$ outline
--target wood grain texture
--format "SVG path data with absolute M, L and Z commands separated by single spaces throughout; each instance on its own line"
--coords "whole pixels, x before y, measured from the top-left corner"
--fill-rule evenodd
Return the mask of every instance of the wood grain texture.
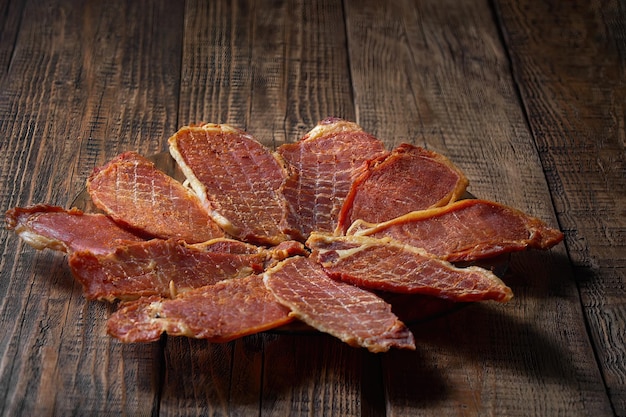
M 179 63 L 178 55 L 169 53 L 180 49 L 182 10 L 168 3 L 84 2 L 33 2 L 24 2 L 19 28 L 0 89 L 1 134 L 0 151 L 1 204 L 3 208 L 39 203 L 67 205 L 82 188 L 86 177 L 94 167 L 122 151 L 135 149 L 147 155 L 163 148 L 163 132 L 171 132 L 175 125 Z M 149 415 L 158 400 L 159 345 L 127 347 L 113 341 L 105 333 L 105 323 L 111 308 L 104 304 L 86 302 L 70 275 L 63 255 L 50 252 L 37 252 L 19 243 L 15 235 L 2 230 L 1 295 L 0 313 L 4 323 L 1 349 L 0 382 L 0 414 L 5 415 L 94 415 L 103 413 Z M 10 15 L 20 2 L 12 2 L 7 10 Z
M 10 66 L 22 17 L 22 12 L 25 2 L 18 2 L 7 0 L 2 0 L 0 3 L 0 76 L 4 77 L 8 71 Z
M 549 191 L 532 135 L 527 126 L 510 72 L 509 62 L 488 2 L 423 1 L 389 5 L 378 2 L 356 2 L 347 2 L 346 14 L 356 108 L 360 123 L 390 143 L 408 141 L 440 151 L 448 156 L 468 174 L 471 193 L 517 207 L 556 225 Z M 452 414 L 461 409 L 469 415 L 553 415 L 559 413 L 570 415 L 607 415 L 611 412 L 584 325 L 578 292 L 561 246 L 548 253 L 530 253 L 513 256 L 507 280 L 516 295 L 514 301 L 504 306 L 478 306 L 416 329 L 418 353 L 392 352 L 383 359 L 388 415 L 415 415 L 416 408 L 422 410 L 418 415 Z M 569 323 L 579 323 L 563 332 L 556 317 L 562 317 Z M 526 372 L 524 360 L 533 361 L 539 365 L 531 375 Z M 565 358 L 574 358 L 574 366 Z M 370 84 L 374 79 L 377 84 L 373 89 Z M 515 385 L 517 392 L 509 391 Z
M 267 146 L 274 148 L 282 143 L 296 141 L 322 119 L 330 115 L 354 119 L 345 41 L 344 21 L 341 4 L 333 1 L 312 2 L 258 2 L 237 1 L 233 2 L 187 2 L 185 18 L 186 33 L 182 63 L 182 73 L 179 117 L 180 125 L 197 122 L 229 123 L 246 130 Z
M 510 50 L 514 73 L 551 190 L 560 223 L 566 235 L 567 250 L 571 258 L 596 352 L 601 362 L 603 376 L 616 414 L 626 416 L 626 338 L 623 330 L 626 323 L 626 309 L 624 305 L 626 274 L 626 137 L 624 129 L 626 113 L 626 47 L 624 42 L 626 29 L 626 9 L 622 2 L 574 2 L 547 4 L 532 2 L 498 1 L 498 15 L 502 20 L 505 39 Z
M 283 335 L 267 340 L 265 351 L 265 368 L 263 386 L 263 396 L 261 400 L 261 415 L 305 415 L 314 409 L 316 415 L 325 416 L 362 416 L 363 401 L 360 395 L 361 385 L 370 383 L 361 379 L 363 361 L 370 354 L 360 350 L 356 350 L 325 334 L 297 334 L 293 335 Z

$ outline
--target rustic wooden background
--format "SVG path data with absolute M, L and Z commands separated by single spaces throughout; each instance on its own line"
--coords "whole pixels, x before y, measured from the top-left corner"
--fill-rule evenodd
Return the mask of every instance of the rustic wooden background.
M 91 170 L 127 149 L 149 155 L 166 150 L 166 139 L 182 125 L 200 121 L 229 123 L 245 129 L 270 147 L 297 140 L 322 118 L 332 115 L 356 121 L 391 147 L 407 141 L 445 154 L 468 174 L 472 194 L 518 207 L 564 231 L 566 241 L 548 252 L 531 252 L 513 255 L 506 280 L 517 296 L 508 305 L 478 304 L 445 317 L 413 326 L 418 351 L 373 355 L 320 334 L 261 334 L 222 345 L 173 337 L 154 344 L 123 345 L 105 335 L 104 324 L 113 306 L 86 302 L 60 254 L 28 248 L 12 233 L 0 230 L 0 413 L 5 416 L 136 415 L 154 416 L 237 415 L 446 416 L 450 415 L 581 416 L 626 415 L 626 4 L 622 1 L 443 0 L 199 1 L 0 0 L 0 207 L 4 209 L 38 203 L 68 206 L 81 190 Z

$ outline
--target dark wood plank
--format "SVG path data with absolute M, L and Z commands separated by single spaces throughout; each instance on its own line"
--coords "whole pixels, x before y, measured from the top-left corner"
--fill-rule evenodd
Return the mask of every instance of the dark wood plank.
M 21 22 L 23 9 L 25 2 L 19 2 L 7 0 L 2 0 L 0 3 L 0 77 L 4 77 L 8 71 L 9 66 L 12 58 L 19 29 Z
M 320 120 L 330 114 L 353 118 L 341 2 L 326 1 L 314 3 L 299 1 L 255 2 L 237 1 L 191 2 L 186 5 L 179 116 L 179 125 L 202 121 L 207 122 L 228 123 L 246 130 L 270 148 L 297 140 Z M 353 349 L 326 336 L 269 334 L 250 337 L 219 346 L 203 342 L 191 343 L 178 339 L 167 339 L 166 364 L 182 364 L 179 368 L 168 365 L 163 390 L 163 398 L 160 411 L 162 415 L 179 415 L 182 408 L 189 415 L 249 415 L 253 412 L 274 415 L 315 413 L 321 415 L 357 415 L 361 413 L 360 382 L 361 353 L 353 354 Z M 195 374 L 202 369 L 198 379 L 189 377 L 189 371 Z M 203 377 L 203 372 L 211 372 L 210 376 Z
M 249 109 L 248 98 L 250 91 L 250 48 L 249 41 L 253 16 L 251 10 L 252 6 L 240 1 L 231 2 L 217 1 L 215 2 L 190 2 L 186 4 L 184 28 L 185 32 L 182 60 L 181 75 L 180 105 L 178 111 L 180 127 L 191 123 L 211 122 L 216 123 L 229 123 L 244 129 Z M 245 95 L 236 93 L 246 91 Z
M 227 344 L 211 344 L 205 341 L 182 338 L 168 338 L 164 355 L 166 366 L 162 389 L 162 398 L 159 408 L 159 415 L 174 415 L 197 416 L 208 415 L 225 416 L 230 415 L 230 400 L 231 370 L 233 366 L 233 343 Z M 255 410 L 259 408 L 255 399 L 253 406 Z M 259 390 L 255 387 L 252 392 Z
M 36 203 L 68 205 L 84 186 L 84 181 L 93 168 L 119 152 L 132 149 L 148 154 L 164 148 L 163 135 L 175 128 L 180 60 L 182 9 L 172 2 L 12 2 L 8 14 L 20 3 L 24 3 L 23 15 L 11 54 L 10 64 L 0 86 L 0 178 L 2 185 L 0 204 L 4 209 Z M 49 251 L 36 252 L 2 229 L 1 233 L 0 314 L 2 325 L 0 380 L 0 414 L 13 416 L 122 414 L 149 415 L 158 402 L 161 349 L 159 345 L 124 346 L 105 335 L 105 322 L 113 307 L 104 304 L 86 302 L 70 274 L 63 256 Z
M 575 277 L 580 287 L 586 316 L 607 388 L 617 415 L 626 415 L 626 346 L 622 330 L 626 324 L 626 311 L 624 307 L 626 274 L 626 143 L 624 134 L 626 93 L 626 9 L 623 2 L 578 1 L 550 3 L 540 3 L 528 1 L 496 1 L 498 14 L 502 22 L 515 76 L 552 193 L 560 224 L 565 232 L 567 249 L 574 266 Z
M 354 120 L 341 4 L 331 1 L 310 3 L 297 1 L 257 2 L 238 1 L 234 2 L 188 2 L 185 22 L 186 36 L 183 58 L 179 118 L 180 125 L 196 122 L 230 123 L 249 132 L 266 145 L 273 147 L 299 139 L 320 120 L 328 116 L 336 116 Z
M 299 1 L 289 3 L 288 13 L 283 22 L 286 37 L 290 41 L 286 46 L 284 57 L 286 84 L 284 93 L 287 100 L 285 116 L 286 121 L 287 141 L 294 141 L 300 138 L 322 119 L 331 116 L 354 120 L 355 114 L 346 45 L 344 16 L 341 2 L 328 0 L 315 2 Z
M 519 102 L 509 65 L 489 3 L 485 1 L 405 1 L 387 5 L 374 1 L 347 1 L 346 6 L 348 36 L 355 101 L 359 123 L 391 144 L 408 141 L 440 151 L 449 157 L 468 174 L 471 193 L 517 207 L 557 225 L 549 191 L 535 144 Z M 444 318 L 414 327 L 418 348 L 417 352 L 392 352 L 383 358 L 388 415 L 484 415 L 610 415 L 611 409 L 586 331 L 577 290 L 563 245 L 547 253 L 531 252 L 512 256 L 506 280 L 517 295 L 508 305 L 476 305 Z
M 266 343 L 265 354 L 265 366 L 262 402 L 262 414 L 273 415 L 285 415 L 354 416 L 367 415 L 371 410 L 361 397 L 361 386 L 369 384 L 369 381 L 363 381 L 363 372 L 371 358 L 366 351 L 348 347 L 343 343 L 327 334 L 307 334 L 279 335 Z

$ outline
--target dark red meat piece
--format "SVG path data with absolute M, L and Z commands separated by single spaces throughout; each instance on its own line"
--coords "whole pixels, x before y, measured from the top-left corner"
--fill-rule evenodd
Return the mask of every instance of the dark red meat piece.
M 318 330 L 332 335 L 352 346 L 364 347 L 373 352 L 387 351 L 392 347 L 415 349 L 414 338 L 409 330 L 391 311 L 391 306 L 373 293 L 348 284 L 330 279 L 319 265 L 304 257 L 291 257 L 268 270 L 264 275 L 265 284 L 280 302 L 291 309 L 292 315 Z
M 102 254 L 111 252 L 119 245 L 128 242 L 139 242 L 144 240 L 121 227 L 108 217 L 102 214 L 89 214 L 77 209 L 66 210 L 60 207 L 47 205 L 37 205 L 23 208 L 17 207 L 6 211 L 6 224 L 8 229 L 12 229 L 20 238 L 33 247 L 40 250 L 46 248 L 69 253 L 76 251 L 87 250 L 95 254 Z
M 285 203 L 279 190 L 287 176 L 287 171 L 281 160 L 251 136 L 228 125 L 206 124 L 201 126 L 190 126 L 181 128 L 176 134 L 169 139 L 170 151 L 193 188 L 214 220 L 230 235 L 242 240 L 255 243 L 275 245 L 289 238 L 282 232 L 280 225 L 284 218 Z
M 373 223 L 380 223 L 411 212 L 444 205 L 457 200 L 464 194 L 468 181 L 464 174 L 443 155 L 418 147 L 407 144 L 402 144 L 389 154 L 369 161 L 363 172 L 354 180 L 339 217 L 338 232 L 343 234 L 355 219 L 360 219 Z
M 331 232 L 335 230 L 341 208 L 354 180 L 361 171 L 366 161 L 385 154 L 384 144 L 374 137 L 366 133 L 356 124 L 338 119 L 327 119 L 321 122 L 297 143 L 281 145 L 276 151 L 289 164 L 292 174 L 286 182 L 282 191 L 287 202 L 286 230 L 296 239 L 305 240 L 311 231 L 324 231 Z
M 128 244 L 117 247 L 114 252 L 104 255 L 98 255 L 88 251 L 79 251 L 70 256 L 69 264 L 74 276 L 83 286 L 86 298 L 112 301 L 116 299 L 135 299 L 142 296 L 159 295 L 165 297 L 170 297 L 187 290 L 215 283 L 225 279 L 239 278 L 262 271 L 267 254 L 264 250 L 252 251 L 240 250 L 236 253 L 221 251 L 222 244 L 220 239 L 200 244 L 189 245 L 182 241 L 154 239 L 146 242 Z M 237 245 L 247 245 L 239 241 Z M 214 243 L 219 246 L 213 248 Z
M 219 227 L 209 216 L 197 197 L 183 185 L 155 167 L 153 163 L 134 152 L 127 152 L 120 155 L 102 167 L 95 169 L 87 183 L 87 189 L 95 205 L 104 211 L 118 223 L 147 235 L 160 238 L 178 238 L 190 243 L 197 243 L 224 236 L 224 232 Z
M 271 267 L 275 265 L 279 262 L 293 256 L 308 256 L 309 252 L 307 248 L 302 243 L 297 241 L 289 240 L 290 241 L 285 241 L 274 247 L 268 248 L 268 256 L 265 264 L 266 269 Z
M 261 276 L 252 275 L 244 278 L 219 282 L 215 284 L 191 290 L 179 295 L 173 299 L 166 299 L 156 296 L 142 298 L 138 300 L 122 304 L 120 309 L 109 318 L 107 325 L 108 333 L 124 342 L 145 342 L 158 340 L 161 334 L 165 332 L 172 336 L 184 336 L 218 342 L 225 342 L 241 337 L 281 326 L 294 320 L 289 314 L 289 309 L 280 304 L 266 288 Z
M 496 276 L 488 270 L 477 267 L 458 268 L 422 250 L 387 239 L 379 239 L 356 236 L 334 237 L 326 235 L 312 234 L 306 244 L 312 249 L 311 258 L 322 265 L 325 271 L 332 277 L 364 288 L 393 292 L 431 295 L 456 301 L 472 301 L 493 300 L 503 302 L 508 301 L 512 296 L 512 291 Z
M 415 247 L 423 248 L 428 252 L 451 262 L 479 260 L 529 248 L 546 249 L 555 245 L 563 239 L 563 234 L 559 231 L 549 227 L 542 221 L 510 207 L 486 200 L 471 199 L 461 201 L 439 208 L 414 212 L 377 225 L 357 222 L 348 230 L 347 234 L 381 238 L 389 237 Z

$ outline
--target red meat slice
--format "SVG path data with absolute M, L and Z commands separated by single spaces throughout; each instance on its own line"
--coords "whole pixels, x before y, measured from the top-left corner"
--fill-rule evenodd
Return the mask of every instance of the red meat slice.
M 47 248 L 68 253 L 87 250 L 95 254 L 103 254 L 112 252 L 118 246 L 126 242 L 139 242 L 144 240 L 121 227 L 108 217 L 102 214 L 89 214 L 77 209 L 66 210 L 60 207 L 48 205 L 36 205 L 23 208 L 17 207 L 6 211 L 6 227 L 15 231 L 21 239 L 36 249 L 42 249 Z
M 548 227 L 545 223 L 518 210 L 501 204 L 484 200 L 464 200 L 439 208 L 414 212 L 376 225 L 358 221 L 348 230 L 347 234 L 375 237 L 389 237 L 415 247 L 423 248 L 428 252 L 451 262 L 472 261 L 493 257 L 505 253 L 524 250 L 528 248 L 547 249 L 559 243 L 564 237 L 560 231 Z
M 496 276 L 488 270 L 477 267 L 458 268 L 422 250 L 387 239 L 379 239 L 357 236 L 335 237 L 313 233 L 306 244 L 312 249 L 311 258 L 322 265 L 327 274 L 333 278 L 341 280 L 363 288 L 409 294 L 422 294 L 436 296 L 441 298 L 464 302 L 490 300 L 505 302 L 512 298 L 512 291 Z
M 152 237 L 182 239 L 189 243 L 197 243 L 224 236 L 223 232 L 216 223 L 212 221 L 196 196 L 180 183 L 156 168 L 152 162 L 134 152 L 127 152 L 120 155 L 102 167 L 95 169 L 87 182 L 87 189 L 95 205 L 104 211 L 118 223 Z
M 279 262 L 293 256 L 305 256 L 305 257 L 309 255 L 309 251 L 302 243 L 297 241 L 289 240 L 290 241 L 285 241 L 274 247 L 268 249 L 268 256 L 266 260 L 265 267 L 266 269 L 270 268 L 274 266 Z
M 161 334 L 165 332 L 173 336 L 184 336 L 218 342 L 223 342 L 278 327 L 294 320 L 289 315 L 289 309 L 280 304 L 266 288 L 261 277 L 256 274 L 240 279 L 224 281 L 189 291 L 179 295 L 174 299 L 164 299 L 158 296 L 148 297 L 122 304 L 121 308 L 110 317 L 107 324 L 108 333 L 124 342 L 146 342 L 158 340 Z
M 407 144 L 402 144 L 388 155 L 369 161 L 364 171 L 353 183 L 340 214 L 337 230 L 339 234 L 343 234 L 355 219 L 360 219 L 373 223 L 380 223 L 411 212 L 428 208 L 442 206 L 459 199 L 465 191 L 468 181 L 464 174 L 448 159 L 442 155 L 425 149 Z
M 348 284 L 330 279 L 319 265 L 304 257 L 291 257 L 264 273 L 264 283 L 280 302 L 292 310 L 291 314 L 317 330 L 333 335 L 349 345 L 364 347 L 373 352 L 388 351 L 391 347 L 415 349 L 413 336 L 409 330 L 391 311 L 391 306 L 373 293 Z
M 284 217 L 285 203 L 279 191 L 287 175 L 286 169 L 280 160 L 271 152 L 249 135 L 228 125 L 206 124 L 201 126 L 190 126 L 181 128 L 176 134 L 169 139 L 170 153 L 176 161 L 214 220 L 230 235 L 242 240 L 255 243 L 274 245 L 288 239 L 279 226 Z
M 297 143 L 281 145 L 276 151 L 290 166 L 292 174 L 286 182 L 282 191 L 287 203 L 286 229 L 294 238 L 304 241 L 312 231 L 322 231 L 331 232 L 335 230 L 341 208 L 353 182 L 367 160 L 378 157 L 385 154 L 384 144 L 374 137 L 366 133 L 356 124 L 339 119 L 330 118 L 321 122 Z
M 74 276 L 83 286 L 86 298 L 111 301 L 118 299 L 129 300 L 144 296 L 156 295 L 170 297 L 190 289 L 212 284 L 225 279 L 239 278 L 261 272 L 267 255 L 266 251 L 252 247 L 242 242 L 231 242 L 229 251 L 224 251 L 224 243 L 222 239 L 192 245 L 172 239 L 166 240 L 154 239 L 146 242 L 131 243 L 117 247 L 114 252 L 104 255 L 98 255 L 88 251 L 77 251 L 69 257 L 69 264 Z M 240 249 L 234 249 L 238 244 Z

